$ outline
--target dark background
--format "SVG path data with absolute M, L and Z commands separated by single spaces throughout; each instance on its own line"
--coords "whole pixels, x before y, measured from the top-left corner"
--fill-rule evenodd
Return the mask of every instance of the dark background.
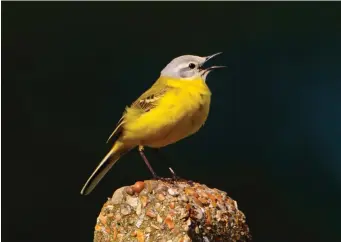
M 255 241 L 263 242 L 312 241 L 341 241 L 340 223 L 341 185 L 341 23 L 339 3 L 249 3 L 245 2 L 195 3 L 119 3 L 112 2 L 92 3 L 7 3 L 2 3 L 2 223 L 3 241 L 92 241 L 95 222 L 102 205 L 115 189 L 151 177 L 149 172 L 136 151 L 127 154 L 111 171 L 90 196 L 82 197 L 79 193 L 83 184 L 110 147 L 105 142 L 125 108 L 157 79 L 162 68 L 173 58 L 185 54 L 208 55 L 221 51 L 225 52 L 210 63 L 228 65 L 228 69 L 210 74 L 208 83 L 213 94 L 210 116 L 205 126 L 195 135 L 163 150 L 170 159 L 172 167 L 179 175 L 228 192 L 230 196 L 238 201 L 239 207 L 245 214 Z M 146 153 L 160 175 L 168 175 L 168 164 L 157 160 L 148 148 Z

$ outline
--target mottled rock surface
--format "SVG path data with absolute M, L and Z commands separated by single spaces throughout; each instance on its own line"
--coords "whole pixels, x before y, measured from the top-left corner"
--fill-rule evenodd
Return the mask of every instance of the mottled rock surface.
M 94 242 L 117 242 L 115 241 L 158 242 L 219 241 L 251 241 L 251 236 L 243 213 L 237 208 L 237 202 L 228 197 L 226 193 L 216 189 L 212 189 L 204 185 L 197 183 L 192 183 L 185 181 L 165 181 L 147 180 L 143 182 L 140 181 L 131 186 L 123 187 L 115 191 L 112 197 L 104 205 L 96 222 L 94 237 Z

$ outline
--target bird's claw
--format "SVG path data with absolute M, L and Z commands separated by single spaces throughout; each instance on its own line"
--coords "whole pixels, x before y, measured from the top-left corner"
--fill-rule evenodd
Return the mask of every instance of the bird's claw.
M 172 169 L 173 168 L 169 168 L 171 172 L 172 176 L 173 177 L 168 178 L 157 176 L 155 173 L 153 176 L 153 180 L 159 180 L 164 182 L 168 182 L 169 184 L 169 182 L 174 183 L 172 182 L 178 181 L 180 180 L 180 176 L 179 178 Z
M 172 174 L 172 178 L 170 178 L 172 182 L 177 182 L 182 181 L 187 183 L 191 186 L 195 185 L 194 184 L 194 182 L 190 180 L 187 180 L 176 175 L 176 174 L 173 169 L 169 167 L 169 169 Z
M 157 180 L 169 183 L 179 182 L 182 181 L 187 183 L 191 186 L 195 185 L 193 181 L 184 179 L 176 175 L 176 174 L 172 168 L 169 168 L 170 171 L 172 175 L 170 178 L 161 177 L 156 175 L 157 174 L 154 174 L 152 180 Z

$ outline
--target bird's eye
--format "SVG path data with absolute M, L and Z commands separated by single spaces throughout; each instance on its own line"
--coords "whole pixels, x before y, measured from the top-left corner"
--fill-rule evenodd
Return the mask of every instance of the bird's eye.
M 190 69 L 194 69 L 196 66 L 194 63 L 190 63 L 189 66 Z

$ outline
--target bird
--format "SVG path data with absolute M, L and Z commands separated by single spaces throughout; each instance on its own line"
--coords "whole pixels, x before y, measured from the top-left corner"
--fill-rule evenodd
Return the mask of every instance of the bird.
M 163 68 L 158 79 L 154 83 L 154 84 L 129 106 L 126 107 L 121 118 L 118 122 L 115 129 L 109 137 L 107 141 L 116 137 L 112 147 L 93 172 L 84 185 L 81 191 L 81 195 L 88 195 L 96 186 L 118 160 L 125 154 L 135 148 L 138 148 L 140 154 L 146 164 L 154 177 L 157 177 L 144 153 L 144 147 L 156 148 L 159 149 L 179 141 L 196 133 L 205 123 L 209 114 L 211 98 L 211 92 L 206 83 L 206 79 L 209 73 L 214 70 L 226 67 L 227 66 L 212 66 L 204 69 L 204 64 L 209 60 L 223 52 L 218 53 L 204 57 L 192 55 L 183 55 L 175 58 Z

